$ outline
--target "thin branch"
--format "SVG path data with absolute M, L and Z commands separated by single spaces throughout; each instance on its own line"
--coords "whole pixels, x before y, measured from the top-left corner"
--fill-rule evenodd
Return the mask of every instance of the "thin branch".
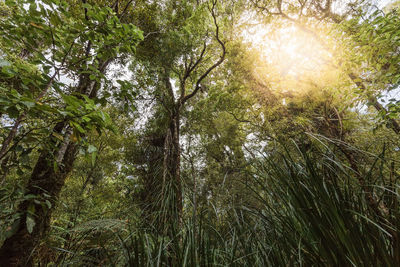
M 207 46 L 206 42 L 204 42 L 202 51 L 201 52 L 199 57 L 193 65 L 189 64 L 189 69 L 186 71 L 183 79 L 186 80 L 197 66 L 198 66 L 203 59 L 204 55 L 206 51 Z M 191 61 L 190 63 L 192 63 L 192 58 Z
M 224 61 L 226 53 L 226 50 L 224 42 L 220 39 L 219 32 L 219 25 L 218 25 L 216 16 L 215 11 L 217 0 L 214 0 L 211 8 L 210 9 L 214 24 L 216 28 L 216 32 L 215 37 L 217 41 L 220 45 L 222 50 L 219 60 L 206 70 L 200 77 L 197 81 L 194 89 L 193 92 L 187 95 L 182 99 L 181 100 L 181 105 L 182 105 L 188 100 L 198 93 L 197 92 L 201 89 L 201 82 L 207 77 L 209 73 L 220 65 Z
M 117 13 L 117 15 L 119 19 L 122 19 L 125 15 L 126 14 L 129 7 L 133 1 L 134 0 L 130 0 L 126 5 L 124 9 L 121 13 L 121 14 L 118 15 Z
M 197 67 L 201 62 L 203 59 L 206 51 L 207 45 L 205 41 L 201 52 L 198 58 L 193 65 L 192 57 L 191 59 L 190 57 L 190 62 L 188 66 L 187 65 L 185 60 L 185 73 L 182 79 L 181 78 L 181 82 L 180 91 L 181 89 L 180 99 L 183 99 L 185 96 L 185 87 L 186 81 L 190 76 L 191 74 Z

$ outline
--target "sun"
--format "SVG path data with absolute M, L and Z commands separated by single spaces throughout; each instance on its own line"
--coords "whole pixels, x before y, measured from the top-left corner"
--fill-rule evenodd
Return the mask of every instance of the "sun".
M 270 66 L 276 69 L 281 79 L 290 77 L 294 78 L 306 75 L 312 75 L 312 73 L 320 72 L 327 64 L 331 56 L 318 41 L 309 34 L 300 30 L 294 26 L 290 26 L 276 29 L 272 29 L 266 26 L 258 25 L 247 30 L 243 35 L 245 40 L 251 43 L 253 47 L 259 50 L 262 57 Z

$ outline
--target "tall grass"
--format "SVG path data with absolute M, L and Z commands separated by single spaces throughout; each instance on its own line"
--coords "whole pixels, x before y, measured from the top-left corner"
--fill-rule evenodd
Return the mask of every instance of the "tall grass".
M 173 237 L 161 234 L 142 224 L 99 222 L 74 229 L 74 243 L 69 251 L 64 251 L 61 265 L 140 266 L 396 266 L 396 239 L 393 235 L 399 232 L 398 184 L 386 183 L 389 173 L 381 170 L 386 159 L 378 159 L 361 174 L 369 177 L 368 181 L 375 181 L 367 186 L 377 187 L 376 197 L 387 202 L 391 210 L 387 218 L 382 218 L 369 207 L 355 174 L 340 157 L 328 149 L 316 149 L 311 153 L 298 151 L 285 153 L 255 160 L 253 164 L 253 182 L 248 188 L 247 197 L 256 199 L 253 206 L 225 207 L 225 214 L 220 214 L 211 208 L 205 207 L 196 216 L 196 222 L 189 216 L 173 228 L 177 230 Z
M 268 159 L 258 164 L 255 179 L 258 186 L 252 191 L 262 204 L 262 208 L 251 210 L 260 222 L 256 232 L 262 237 L 257 242 L 264 246 L 260 251 L 269 265 L 301 265 L 308 266 L 312 265 L 323 266 L 396 266 L 391 233 L 398 233 L 398 228 L 377 215 L 366 203 L 364 193 L 360 187 L 353 171 L 334 154 L 330 150 L 316 152 L 311 156 L 306 153 L 298 152 L 296 160 L 291 154 L 282 155 L 275 159 Z M 384 174 L 371 168 L 361 174 L 367 176 Z M 395 200 L 399 201 L 399 195 L 390 188 Z M 374 177 L 376 181 L 384 181 L 386 177 Z M 391 212 L 398 214 L 398 209 Z M 370 184 L 371 187 L 378 184 Z

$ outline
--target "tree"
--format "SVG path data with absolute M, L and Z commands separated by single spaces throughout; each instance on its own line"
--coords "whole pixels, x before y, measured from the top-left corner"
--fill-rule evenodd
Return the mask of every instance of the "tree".
M 55 204 L 66 177 L 71 172 L 79 144 L 88 130 L 97 128 L 100 133 L 110 122 L 106 114 L 97 108 L 95 101 L 98 96 L 108 66 L 118 57 L 127 52 L 132 53 L 136 44 L 141 38 L 141 32 L 131 24 L 121 22 L 131 2 L 118 14 L 119 0 L 111 8 L 104 5 L 90 4 L 85 1 L 78 3 L 61 2 L 57 4 L 47 1 L 42 4 L 30 3 L 29 9 L 25 10 L 22 1 L 8 3 L 16 10 L 12 17 L 4 21 L 2 27 L 5 44 L 10 46 L 17 42 L 33 56 L 29 60 L 44 70 L 39 84 L 34 80 L 21 80 L 27 84 L 20 87 L 25 88 L 31 84 L 40 92 L 28 101 L 22 98 L 27 104 L 28 111 L 23 110 L 12 116 L 13 102 L 7 101 L 11 108 L 6 109 L 7 113 L 16 119 L 12 128 L 3 142 L 1 157 L 5 155 L 8 147 L 15 137 L 19 126 L 28 114 L 36 109 L 61 115 L 39 151 L 39 156 L 26 185 L 26 199 L 18 208 L 19 218 L 15 221 L 7 239 L 2 246 L 0 253 L 0 261 L 10 266 L 30 264 L 32 252 L 40 240 L 48 231 L 52 208 Z M 64 101 L 60 106 L 43 105 L 43 98 L 53 97 L 55 93 Z M 77 84 L 63 84 L 55 79 L 61 75 L 73 77 Z M 15 68 L 15 65 L 10 63 L 9 68 Z M 19 98 L 18 93 L 13 94 Z
M 396 25 L 398 25 L 396 11 L 387 14 L 383 13 L 379 10 L 375 10 L 372 15 L 365 19 L 364 16 L 368 11 L 370 4 L 363 1 L 346 4 L 343 14 L 334 13 L 333 8 L 334 1 L 312 1 L 308 2 L 296 1 L 287 5 L 283 5 L 282 1 L 267 3 L 257 0 L 252 0 L 253 5 L 262 13 L 265 13 L 266 17 L 276 16 L 294 25 L 315 39 L 330 53 L 335 56 L 334 61 L 330 62 L 334 67 L 342 70 L 354 84 L 357 88 L 359 94 L 363 96 L 367 101 L 369 105 L 373 106 L 380 114 L 387 114 L 388 112 L 384 106 L 379 102 L 375 91 L 380 92 L 389 88 L 397 87 L 398 81 L 398 74 L 392 70 L 399 60 L 395 52 L 393 55 L 393 49 L 396 45 Z M 313 28 L 314 20 L 332 24 L 340 29 L 339 35 L 339 41 L 346 44 L 346 39 L 349 35 L 355 42 L 350 44 L 350 53 L 344 49 L 332 49 L 330 45 Z M 388 121 L 388 126 L 393 129 L 396 133 L 400 133 L 400 126 L 394 115 L 385 117 Z M 356 59 L 359 64 L 355 66 L 348 61 Z M 377 88 L 369 88 L 375 86 L 377 79 L 381 79 Z M 371 68 L 379 70 L 374 73 L 370 73 Z M 343 32 L 347 35 L 344 38 L 340 36 Z M 388 32 L 383 38 L 382 32 Z M 363 78 L 368 73 L 369 78 Z M 389 56 L 392 60 L 385 60 Z M 371 25 L 377 25 L 376 29 Z
M 143 49 L 147 50 L 142 53 L 142 64 L 145 68 L 149 68 L 156 81 L 153 85 L 155 89 L 151 93 L 156 99 L 154 118 L 149 123 L 149 128 L 145 141 L 150 143 L 154 156 L 149 155 L 148 169 L 150 170 L 146 177 L 145 193 L 150 194 L 141 197 L 148 203 L 159 203 L 154 208 L 160 215 L 160 225 L 166 229 L 160 229 L 172 239 L 176 234 L 180 223 L 171 225 L 168 221 L 177 222 L 182 221 L 182 198 L 180 129 L 182 122 L 182 113 L 190 100 L 196 97 L 201 90 L 206 90 L 206 81 L 215 69 L 223 63 L 226 53 L 226 48 L 222 30 L 224 24 L 222 20 L 223 4 L 216 1 L 169 1 L 164 8 L 158 6 L 165 11 L 159 19 L 160 25 L 150 25 L 156 29 L 149 29 L 147 34 L 150 39 L 142 47 L 138 46 L 138 54 Z M 146 190 L 156 184 L 161 185 L 160 190 L 156 192 Z M 217 49 L 218 53 L 214 53 L 213 49 Z M 157 58 L 153 57 L 157 52 Z M 157 202 L 157 198 L 163 200 Z

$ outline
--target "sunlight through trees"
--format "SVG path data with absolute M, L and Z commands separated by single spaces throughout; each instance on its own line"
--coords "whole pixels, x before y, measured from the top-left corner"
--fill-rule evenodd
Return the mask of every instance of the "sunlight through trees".
M 0 5 L 0 266 L 398 266 L 400 259 L 400 156 L 400 88 L 400 5 L 398 1 L 280 0 L 113 0 L 4 0 Z

